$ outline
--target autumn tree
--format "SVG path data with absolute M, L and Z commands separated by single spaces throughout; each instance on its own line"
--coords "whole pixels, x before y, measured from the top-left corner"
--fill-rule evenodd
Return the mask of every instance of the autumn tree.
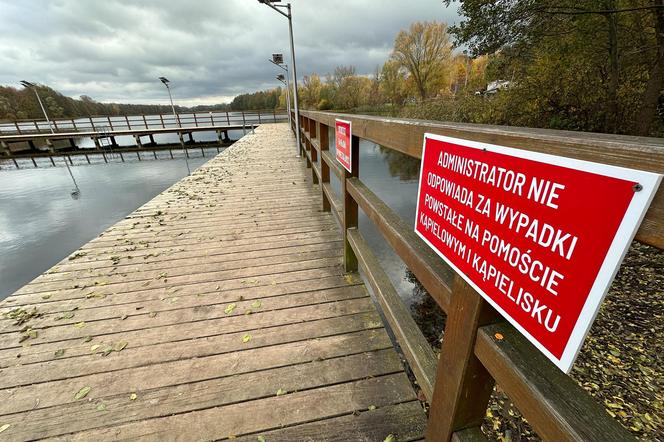
M 419 98 L 423 100 L 436 95 L 444 86 L 446 82 L 452 50 L 447 31 L 447 27 L 444 23 L 436 22 L 414 22 L 408 30 L 402 30 L 396 37 L 394 47 L 391 58 L 407 71 Z
M 494 53 L 501 50 L 512 57 L 511 67 L 522 90 L 535 74 L 555 80 L 566 78 L 569 82 L 556 81 L 557 93 L 552 94 L 552 85 L 546 87 L 544 81 L 538 82 L 537 87 L 545 86 L 543 92 L 550 96 L 550 100 L 540 100 L 542 106 L 539 110 L 560 106 L 560 111 L 600 113 L 603 121 L 601 126 L 585 126 L 583 121 L 572 122 L 587 130 L 644 134 L 650 133 L 657 118 L 657 105 L 664 96 L 664 0 L 518 0 L 506 2 L 492 2 L 484 0 L 461 0 L 460 11 L 463 20 L 451 29 L 458 43 L 469 47 L 474 55 Z M 581 93 L 582 100 L 576 100 L 572 94 Z
M 407 96 L 405 73 L 398 62 L 394 60 L 388 60 L 383 64 L 380 75 L 379 82 L 380 89 L 387 102 L 395 106 L 403 106 Z

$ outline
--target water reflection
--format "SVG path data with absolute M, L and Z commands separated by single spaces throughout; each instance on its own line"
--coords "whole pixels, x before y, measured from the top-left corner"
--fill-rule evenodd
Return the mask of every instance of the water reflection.
M 137 162 L 79 166 L 73 168 L 81 193 L 78 199 L 70 199 L 71 181 L 64 167 L 37 169 L 8 170 L 0 172 L 0 300 L 4 298 L 55 264 L 63 258 L 186 175 L 187 171 L 183 159 L 177 160 Z M 193 158 L 189 160 L 193 170 L 218 153 L 215 149 L 206 149 L 206 158 Z
M 409 225 L 414 226 L 420 160 L 365 140 L 360 141 L 360 180 Z M 414 318 L 429 341 L 437 348 L 440 344 L 436 344 L 444 327 L 445 316 L 437 305 L 376 228 L 360 209 L 359 229 L 401 297 L 411 310 Z M 331 173 L 331 184 L 337 195 L 341 193 L 341 185 L 335 175 Z M 329 132 L 331 155 L 335 156 L 334 139 L 335 132 L 332 128 Z

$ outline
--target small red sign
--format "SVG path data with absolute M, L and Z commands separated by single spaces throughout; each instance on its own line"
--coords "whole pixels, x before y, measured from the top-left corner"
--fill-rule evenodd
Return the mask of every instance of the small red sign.
M 339 162 L 348 172 L 352 172 L 352 159 L 351 138 L 352 140 L 351 122 L 343 120 L 335 119 L 335 136 L 336 158 Z
M 563 371 L 569 371 L 611 282 L 658 187 L 662 175 L 447 137 L 425 134 L 416 211 L 415 232 L 524 335 Z

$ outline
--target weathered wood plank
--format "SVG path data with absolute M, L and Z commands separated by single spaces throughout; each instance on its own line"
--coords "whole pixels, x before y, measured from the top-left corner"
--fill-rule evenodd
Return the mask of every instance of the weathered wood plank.
M 138 438 L 194 440 L 246 435 L 295 428 L 303 435 L 315 426 L 321 431 L 333 431 L 334 425 L 344 425 L 351 433 L 382 441 L 389 431 L 415 441 L 423 436 L 424 414 L 372 301 L 358 277 L 343 274 L 341 233 L 330 214 L 313 208 L 319 196 L 307 182 L 307 171 L 292 155 L 292 137 L 282 125 L 256 131 L 136 211 L 0 304 L 4 313 L 16 308 L 38 312 L 23 325 L 10 318 L 0 318 L 0 424 L 11 424 L 2 434 L 11 440 L 55 439 L 72 440 Z M 76 400 L 74 396 L 83 387 L 91 387 L 85 399 Z M 18 343 L 21 333 L 33 333 L 27 341 Z M 288 394 L 274 396 L 281 387 Z

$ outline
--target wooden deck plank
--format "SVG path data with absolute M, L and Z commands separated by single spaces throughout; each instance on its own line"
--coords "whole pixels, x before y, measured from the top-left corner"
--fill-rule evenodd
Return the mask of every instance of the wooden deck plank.
M 0 321 L 0 425 L 9 424 L 2 436 L 10 440 L 50 439 L 59 440 L 208 440 L 236 437 L 254 440 L 262 433 L 272 440 L 382 440 L 390 433 L 402 440 L 422 439 L 426 418 L 376 308 L 359 277 L 344 274 L 341 264 L 342 243 L 339 228 L 330 214 L 319 210 L 319 195 L 307 181 L 308 171 L 294 156 L 293 138 L 284 124 L 260 128 L 104 232 L 0 304 L 4 316 Z M 37 313 L 23 324 L 6 314 L 14 309 Z M 76 399 L 75 394 L 83 387 L 91 387 L 87 397 Z

